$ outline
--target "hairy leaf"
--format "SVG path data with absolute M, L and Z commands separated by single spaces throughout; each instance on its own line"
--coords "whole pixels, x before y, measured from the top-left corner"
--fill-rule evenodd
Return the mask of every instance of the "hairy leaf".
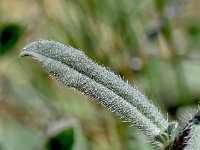
M 149 138 L 154 143 L 154 137 L 159 134 L 163 131 L 166 130 L 169 124 L 163 117 L 162 115 L 154 105 L 148 101 L 148 99 L 137 90 L 130 85 L 125 82 L 117 75 L 105 68 L 95 63 L 90 59 L 81 51 L 73 48 L 69 46 L 66 46 L 57 42 L 45 40 L 40 40 L 42 41 L 37 41 L 30 44 L 23 49 L 20 56 L 31 56 L 35 58 L 40 61 L 49 73 L 66 86 L 76 89 L 97 100 L 103 105 L 110 109 L 110 110 L 131 123 L 135 126 L 141 129 Z

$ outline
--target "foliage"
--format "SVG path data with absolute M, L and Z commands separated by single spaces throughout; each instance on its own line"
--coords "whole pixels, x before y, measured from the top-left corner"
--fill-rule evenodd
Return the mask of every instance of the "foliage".
M 53 1 L 41 0 L 22 0 L 18 1 L 8 0 L 0 0 L 0 28 L 4 27 L 11 23 L 21 27 L 20 36 L 14 45 L 3 52 L 0 56 L 0 149 L 5 150 L 25 150 L 38 149 L 43 146 L 52 136 L 46 133 L 49 125 L 64 119 L 69 120 L 72 118 L 78 121 L 89 149 L 96 150 L 108 150 L 112 149 L 119 150 L 147 150 L 154 149 L 139 130 L 122 121 L 117 117 L 102 107 L 93 102 L 89 101 L 87 97 L 73 90 L 66 89 L 50 78 L 48 74 L 37 64 L 29 59 L 25 61 L 18 58 L 19 50 L 31 41 L 42 39 L 49 39 L 73 46 L 77 49 L 82 49 L 86 55 L 101 64 L 110 68 L 124 79 L 128 80 L 130 85 L 136 85 L 142 94 L 143 92 L 147 97 L 159 110 L 163 112 L 165 118 L 172 121 L 177 120 L 183 129 L 192 116 L 195 116 L 200 95 L 200 80 L 199 76 L 200 72 L 199 62 L 200 58 L 199 49 L 200 45 L 199 18 L 200 0 L 194 0 L 155 1 L 151 0 L 147 1 L 136 0 L 132 1 L 128 0 L 60 0 Z M 157 138 L 163 141 L 162 137 L 158 136 Z
M 110 71 L 95 63 L 85 56 L 83 52 L 68 46 L 65 46 L 57 42 L 43 40 L 45 41 L 37 41 L 30 44 L 24 48 L 20 54 L 21 57 L 27 56 L 31 56 L 36 59 L 40 61 L 45 69 L 54 77 L 63 84 L 68 87 L 76 89 L 93 98 L 98 100 L 102 105 L 106 107 L 111 111 L 116 113 L 120 117 L 124 119 L 136 127 L 143 131 L 143 132 L 153 144 L 155 144 L 157 148 L 161 149 L 174 150 L 172 149 L 182 150 L 186 149 L 191 150 L 200 149 L 199 141 L 200 115 L 200 111 L 196 114 L 178 134 L 178 136 L 176 132 L 177 128 L 177 122 L 168 123 L 163 117 L 153 104 L 152 104 L 137 90 L 133 88 L 122 80 L 122 79 Z M 57 138 L 66 133 L 63 133 L 55 139 L 53 138 L 57 145 Z M 63 138 L 58 141 L 62 142 Z M 69 147 L 66 144 L 65 147 Z

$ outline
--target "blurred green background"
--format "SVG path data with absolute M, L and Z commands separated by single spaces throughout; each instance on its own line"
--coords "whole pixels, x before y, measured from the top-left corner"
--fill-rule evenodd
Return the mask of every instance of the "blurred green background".
M 200 95 L 200 13 L 200 0 L 150 0 L 146 1 L 142 0 L 1 0 L 0 3 L 0 150 L 97 150 L 148 150 L 153 149 L 142 134 L 135 128 L 124 122 L 104 108 L 92 101 L 81 93 L 64 87 L 56 81 L 51 79 L 47 73 L 43 70 L 40 64 L 29 58 L 20 59 L 18 55 L 22 48 L 30 42 L 39 39 L 52 39 L 71 46 L 82 49 L 87 55 L 97 62 L 109 68 L 120 75 L 131 84 L 135 86 L 150 99 L 163 113 L 167 119 L 167 113 L 170 120 L 177 119 L 181 121 L 187 120 L 188 114 L 194 112 L 193 108 L 198 106 Z

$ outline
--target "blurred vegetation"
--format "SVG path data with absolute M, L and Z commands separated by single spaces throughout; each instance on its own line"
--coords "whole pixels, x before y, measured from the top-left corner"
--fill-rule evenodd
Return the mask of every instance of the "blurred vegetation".
M 1 54 L 7 51 L 13 47 L 17 42 L 21 34 L 21 26 L 17 24 L 7 24 L 3 26 L 0 29 L 1 29 L 0 32 L 0 54 Z
M 81 49 L 90 57 L 94 60 L 110 68 L 127 80 L 133 85 L 136 85 L 140 91 L 149 97 L 162 111 L 171 120 L 175 119 L 186 111 L 194 106 L 198 105 L 200 94 L 200 15 L 199 11 L 200 7 L 200 0 L 151 0 L 147 1 L 135 0 L 54 0 L 20 0 L 16 1 L 10 0 L 0 0 L 0 7 L 0 123 L 0 150 L 18 150 L 45 149 L 45 147 L 53 150 L 55 145 L 61 149 L 63 140 L 68 142 L 64 143 L 73 150 L 82 148 L 94 150 L 148 150 L 153 148 L 137 130 L 125 123 L 108 111 L 79 93 L 70 89 L 65 88 L 61 85 L 49 77 L 38 64 L 30 59 L 21 61 L 18 56 L 20 50 L 28 43 L 37 39 L 52 39 Z M 70 120 L 75 119 L 75 123 L 79 129 L 77 130 L 66 121 L 60 130 L 59 122 L 63 120 Z M 77 146 L 75 135 L 82 137 Z M 49 127 L 52 123 L 56 124 L 54 128 Z M 185 118 L 181 116 L 183 122 Z M 53 134 L 48 134 L 50 130 Z

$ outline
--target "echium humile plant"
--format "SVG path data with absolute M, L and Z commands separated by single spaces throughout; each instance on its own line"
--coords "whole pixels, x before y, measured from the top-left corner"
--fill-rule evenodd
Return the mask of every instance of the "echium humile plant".
M 89 58 L 81 51 L 54 41 L 44 40 L 40 40 L 31 43 L 24 48 L 20 54 L 21 57 L 26 56 L 31 56 L 41 62 L 43 66 L 49 73 L 51 75 L 66 86 L 77 90 L 96 100 L 111 111 L 117 114 L 121 118 L 127 121 L 132 125 L 140 129 L 152 144 L 154 144 L 157 149 L 164 150 L 200 150 L 200 111 L 190 120 L 186 123 L 184 127 L 180 127 L 177 121 L 173 121 L 169 122 L 149 100 L 135 88 L 134 88 L 126 82 L 120 78 L 120 76 L 97 64 Z

